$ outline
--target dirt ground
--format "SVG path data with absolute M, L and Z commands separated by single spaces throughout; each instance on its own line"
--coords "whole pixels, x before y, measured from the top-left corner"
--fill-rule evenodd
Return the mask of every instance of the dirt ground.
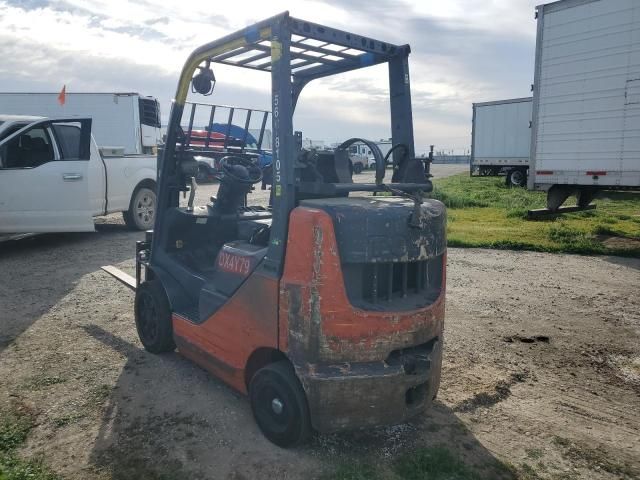
M 516 467 L 517 478 L 596 479 L 640 478 L 640 259 L 630 259 L 450 248 L 448 254 L 445 357 L 439 399 L 431 410 L 412 423 L 372 431 L 315 437 L 308 447 L 282 451 L 265 440 L 254 423 L 247 400 L 177 353 L 156 356 L 144 352 L 137 338 L 133 321 L 133 294 L 98 268 L 111 263 L 131 270 L 134 242 L 143 234 L 127 231 L 119 216 L 111 216 L 97 224 L 98 233 L 42 236 L 0 245 L 0 405 L 10 402 L 27 405 L 37 413 L 37 424 L 21 454 L 39 455 L 56 471 L 68 479 L 189 478 L 232 479 L 274 478 L 281 479 L 315 478 L 342 462 L 385 463 L 416 446 L 444 445 L 472 464 L 480 465 L 500 460 Z M 200 190 L 200 199 L 213 191 L 212 186 Z

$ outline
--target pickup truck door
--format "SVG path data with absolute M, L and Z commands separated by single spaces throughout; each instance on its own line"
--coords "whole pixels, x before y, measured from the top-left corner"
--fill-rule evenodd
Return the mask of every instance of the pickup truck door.
M 0 141 L 0 233 L 29 233 L 94 231 L 88 179 L 91 139 L 91 119 L 74 119 L 39 120 L 23 127 Z

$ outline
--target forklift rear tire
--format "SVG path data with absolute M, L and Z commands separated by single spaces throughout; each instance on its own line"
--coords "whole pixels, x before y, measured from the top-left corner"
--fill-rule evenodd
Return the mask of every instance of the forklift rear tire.
M 155 354 L 174 351 L 176 347 L 173 337 L 173 333 L 170 306 L 165 292 L 159 280 L 151 280 L 143 283 L 139 286 L 136 292 L 135 305 L 135 321 L 138 334 L 141 342 L 146 350 Z
M 270 364 L 257 371 L 252 378 L 249 385 L 249 394 L 253 413 L 255 420 L 263 434 L 273 443 L 281 447 L 290 447 L 304 443 L 309 437 L 311 433 L 311 424 L 308 406 L 304 390 L 291 365 L 286 361 L 279 361 Z

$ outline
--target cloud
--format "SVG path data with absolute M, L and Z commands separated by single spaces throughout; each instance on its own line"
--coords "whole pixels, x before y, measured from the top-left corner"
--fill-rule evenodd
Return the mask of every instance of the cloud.
M 182 65 L 191 51 L 202 44 L 286 9 L 289 3 L 285 0 L 266 2 L 225 2 L 189 4 L 176 0 L 144 0 L 132 3 L 121 0 L 0 0 L 0 91 L 57 91 L 64 82 L 70 91 L 136 91 L 159 98 L 166 119 Z M 471 102 L 528 95 L 532 79 L 535 36 L 535 22 L 532 17 L 535 0 L 496 0 L 485 2 L 471 0 L 406 2 L 402 0 L 381 0 L 319 1 L 306 0 L 294 3 L 292 15 L 397 44 L 411 43 L 410 65 L 415 135 L 418 152 L 433 143 L 445 149 L 469 149 Z M 389 136 L 388 72 L 384 65 L 312 82 L 303 90 L 294 124 L 313 139 L 335 141 L 358 135 L 380 138 Z M 205 100 L 221 103 L 268 108 L 270 79 L 267 74 L 215 65 L 217 85 L 213 96 Z

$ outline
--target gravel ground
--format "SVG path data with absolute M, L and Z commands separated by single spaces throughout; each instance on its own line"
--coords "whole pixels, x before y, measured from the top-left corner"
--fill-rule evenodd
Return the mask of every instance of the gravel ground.
M 472 463 L 483 464 L 496 458 L 538 475 L 522 478 L 640 478 L 640 260 L 471 249 L 448 250 L 446 342 L 440 397 L 433 409 L 411 424 L 365 432 L 316 437 L 310 445 L 292 451 L 282 450 L 266 442 L 254 424 L 247 400 L 178 354 L 155 356 L 144 352 L 137 338 L 132 313 L 133 294 L 98 268 L 109 263 L 132 269 L 134 242 L 143 234 L 127 231 L 118 215 L 99 220 L 96 234 L 46 235 L 0 245 L 0 403 L 19 402 L 35 410 L 38 422 L 22 454 L 40 455 L 58 472 L 70 479 L 135 478 L 276 478 L 281 479 L 314 478 L 340 460 L 384 462 L 414 446 L 444 444 Z M 215 193 L 215 184 L 200 188 L 199 198 Z M 440 175 L 462 171 L 445 165 Z

